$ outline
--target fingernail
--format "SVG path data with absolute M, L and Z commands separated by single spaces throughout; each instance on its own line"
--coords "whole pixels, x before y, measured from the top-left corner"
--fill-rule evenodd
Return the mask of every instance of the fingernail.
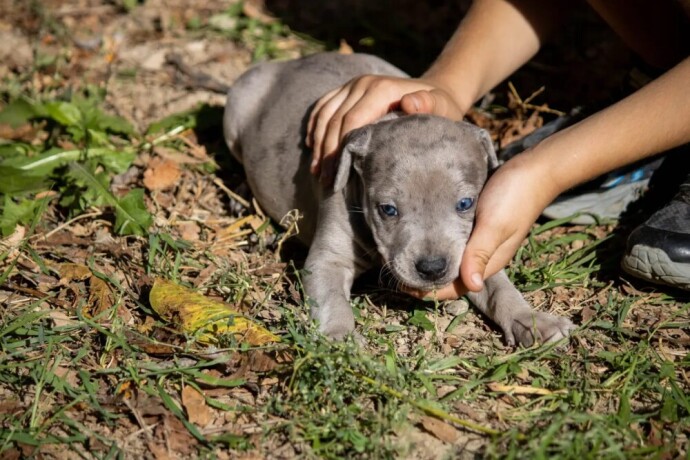
M 420 112 L 420 109 L 419 100 L 417 96 L 412 96 L 411 98 L 412 100 L 415 112 Z
M 481 287 L 482 285 L 483 287 L 483 280 L 482 276 L 478 273 L 474 273 L 471 277 L 472 282 L 476 285 Z

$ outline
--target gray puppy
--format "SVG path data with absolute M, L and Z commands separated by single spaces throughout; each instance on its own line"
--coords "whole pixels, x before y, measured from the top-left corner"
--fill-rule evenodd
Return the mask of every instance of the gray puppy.
M 472 228 L 476 201 L 490 170 L 497 166 L 496 155 L 488 133 L 470 124 L 428 115 L 388 115 L 377 122 L 353 131 L 345 140 L 333 188 L 324 190 L 308 171 L 312 153 L 304 146 L 306 124 L 311 108 L 321 95 L 360 74 L 406 76 L 402 71 L 373 56 L 323 53 L 292 61 L 265 63 L 250 69 L 235 82 L 228 93 L 224 122 L 225 139 L 231 151 L 243 165 L 254 196 L 269 215 L 278 221 L 291 210 L 298 209 L 304 217 L 300 224 L 299 239 L 310 247 L 305 266 L 304 289 L 312 304 L 311 314 L 325 335 L 339 339 L 353 332 L 355 324 L 349 297 L 353 280 L 365 270 L 381 264 L 403 285 L 420 290 L 431 290 L 450 283 L 458 276 L 461 257 Z M 486 280 L 484 291 L 468 295 L 471 301 L 503 330 L 508 344 L 529 346 L 536 340 L 555 341 L 567 336 L 574 326 L 568 319 L 533 311 L 504 273 L 500 272 Z

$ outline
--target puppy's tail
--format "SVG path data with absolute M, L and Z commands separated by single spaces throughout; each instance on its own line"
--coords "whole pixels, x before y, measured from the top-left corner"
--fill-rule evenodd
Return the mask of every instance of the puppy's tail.
M 229 149 L 238 161 L 242 162 L 242 154 L 241 141 L 243 133 L 254 123 L 258 122 L 257 117 L 265 99 L 273 88 L 279 73 L 280 62 L 269 62 L 254 66 L 239 77 L 228 90 L 223 122 L 224 136 Z

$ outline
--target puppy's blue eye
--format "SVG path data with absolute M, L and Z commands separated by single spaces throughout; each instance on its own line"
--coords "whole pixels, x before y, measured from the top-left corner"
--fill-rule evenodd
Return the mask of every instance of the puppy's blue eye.
M 381 204 L 380 206 L 379 204 L 379 209 L 382 214 L 389 217 L 394 217 L 398 215 L 398 211 L 396 207 L 394 205 L 386 204 Z
M 461 199 L 456 203 L 456 211 L 461 213 L 465 212 L 471 208 L 474 202 L 473 198 L 466 197 Z

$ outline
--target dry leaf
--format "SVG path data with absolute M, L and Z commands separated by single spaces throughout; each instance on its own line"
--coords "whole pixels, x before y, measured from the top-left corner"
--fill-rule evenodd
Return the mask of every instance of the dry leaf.
M 72 281 L 82 281 L 92 276 L 91 270 L 85 265 L 73 263 L 64 263 L 57 266 L 56 268 L 60 276 L 59 285 L 63 286 Z
M 190 455 L 195 451 L 198 441 L 191 434 L 179 419 L 169 412 L 163 414 L 163 424 L 157 425 L 157 435 L 162 438 L 167 438 L 167 443 L 170 447 L 171 451 L 177 454 L 176 458 L 191 458 Z
M 425 430 L 442 441 L 452 443 L 456 441 L 459 436 L 458 430 L 452 426 L 436 418 L 428 416 L 422 416 L 421 423 Z
M 492 391 L 497 392 L 502 392 L 514 394 L 548 395 L 555 394 L 559 394 L 566 393 L 566 390 L 558 390 L 554 391 L 542 388 L 527 386 L 506 385 L 496 382 L 492 382 L 487 384 L 488 388 Z
M 97 277 L 92 275 L 89 280 L 89 294 L 88 303 L 91 307 L 91 315 L 96 316 L 114 305 L 114 296 L 107 282 Z
M 8 124 L 0 123 L 0 138 L 8 140 L 19 140 L 32 141 L 36 133 L 36 129 L 29 123 L 24 124 L 14 128 Z
M 155 325 L 155 320 L 154 318 L 150 316 L 146 316 L 144 323 L 141 324 L 137 326 L 137 331 L 142 334 L 147 334 L 152 331 Z
M 161 190 L 173 187 L 177 184 L 181 176 L 181 171 L 178 164 L 176 162 L 164 159 L 154 158 L 149 164 L 149 166 L 144 173 L 143 183 L 148 190 Z
M 584 324 L 589 322 L 590 321 L 595 317 L 597 312 L 592 308 L 590 306 L 586 305 L 587 306 L 584 306 L 581 312 L 582 319 L 582 323 Z
M 18 257 L 20 253 L 19 248 L 26 234 L 26 228 L 20 225 L 17 225 L 13 233 L 9 236 L 3 239 L 0 239 L 0 252 L 5 253 L 7 258 L 6 262 L 12 262 Z
M 254 345 L 261 345 L 271 342 L 278 342 L 279 338 L 266 329 L 242 315 L 236 308 L 224 302 L 213 300 L 205 296 L 166 280 L 160 279 L 155 280 L 149 295 L 149 299 L 153 309 L 164 318 L 179 325 L 182 331 L 196 335 L 198 340 L 203 343 L 216 343 L 219 335 L 233 333 L 239 341 Z
M 199 240 L 199 234 L 201 230 L 199 226 L 196 222 L 192 221 L 179 222 L 178 226 L 180 233 L 181 237 L 185 240 L 192 242 Z
M 191 386 L 187 385 L 182 389 L 182 403 L 187 413 L 190 422 L 198 426 L 203 427 L 207 426 L 213 419 L 213 412 L 207 405 L 204 397 L 201 393 Z
M 248 0 L 243 3 L 242 11 L 245 15 L 250 18 L 255 19 L 264 24 L 269 24 L 275 21 L 275 18 L 267 14 L 263 10 L 263 2 L 255 0 Z
M 78 322 L 72 318 L 62 311 L 58 310 L 51 310 L 48 316 L 50 317 L 56 327 L 60 327 L 74 325 Z
M 165 445 L 151 441 L 147 443 L 150 452 L 153 456 L 155 460 L 170 460 L 175 457 L 169 456 Z

